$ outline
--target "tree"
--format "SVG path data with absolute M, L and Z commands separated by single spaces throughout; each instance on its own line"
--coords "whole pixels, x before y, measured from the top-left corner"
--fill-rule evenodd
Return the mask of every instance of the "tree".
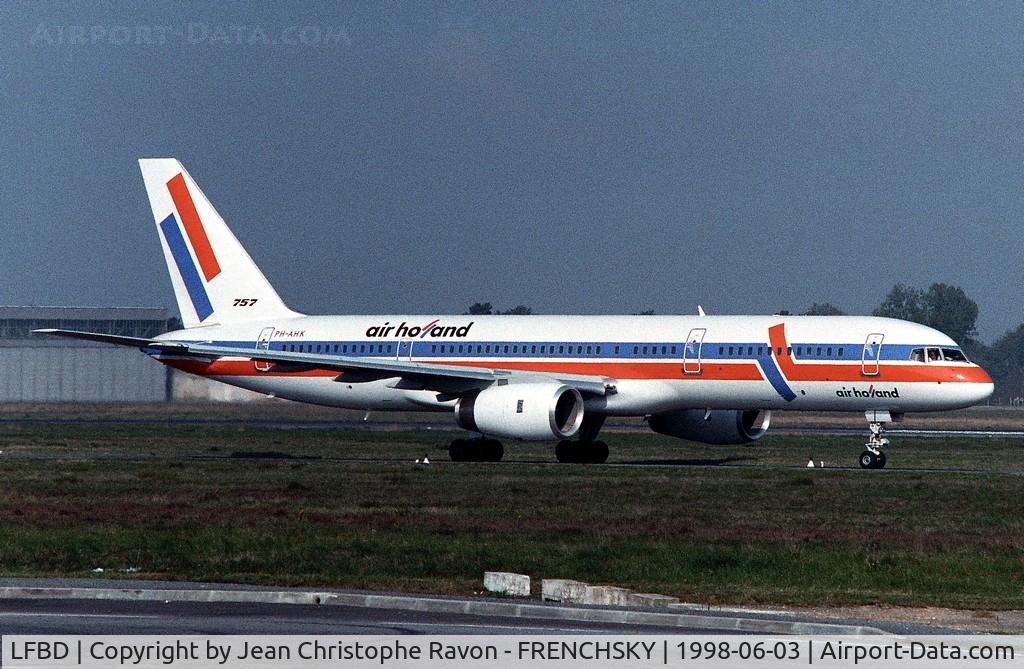
M 532 309 L 524 305 L 518 305 L 511 309 L 503 311 L 497 311 L 496 313 L 500 315 L 532 315 Z
M 845 312 L 832 304 L 828 302 L 820 304 L 816 302 L 802 315 L 822 315 L 826 316 L 845 315 Z
M 974 340 L 976 334 L 976 322 L 978 314 L 978 306 L 961 288 L 941 283 L 931 285 L 923 297 L 923 303 L 929 326 L 939 330 L 961 344 Z
M 975 340 L 978 311 L 977 305 L 961 288 L 942 283 L 932 284 L 926 292 L 900 283 L 893 288 L 879 307 L 873 311 L 873 315 L 912 321 L 937 329 L 966 347 L 978 344 Z
M 873 311 L 874 316 L 893 318 L 921 323 L 925 323 L 925 316 L 922 301 L 922 291 L 905 285 L 901 283 L 897 283 L 888 294 L 880 306 Z
M 1024 397 L 1024 323 L 1015 329 L 1005 334 L 994 342 L 985 355 L 984 367 L 994 380 L 997 395 L 1003 399 L 1009 401 Z M 971 357 L 974 362 L 982 362 L 976 357 Z
M 532 308 L 523 305 L 519 305 L 507 310 L 495 310 L 493 306 L 490 302 L 477 302 L 470 306 L 464 314 L 467 315 L 532 315 Z

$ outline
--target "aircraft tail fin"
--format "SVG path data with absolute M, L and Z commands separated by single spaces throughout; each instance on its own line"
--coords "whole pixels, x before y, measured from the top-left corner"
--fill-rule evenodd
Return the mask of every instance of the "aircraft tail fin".
M 299 316 L 287 307 L 180 162 L 172 158 L 140 159 L 140 166 L 184 327 L 254 321 Z

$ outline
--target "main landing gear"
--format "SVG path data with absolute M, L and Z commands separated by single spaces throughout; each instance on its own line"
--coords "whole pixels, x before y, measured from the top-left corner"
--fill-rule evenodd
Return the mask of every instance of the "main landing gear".
M 500 462 L 503 456 L 503 446 L 499 440 L 485 438 L 476 438 L 472 439 L 456 439 L 449 444 L 449 457 L 454 462 Z
M 563 440 L 557 444 L 555 451 L 556 457 L 559 462 L 568 463 L 600 464 L 606 462 L 609 454 L 608 445 L 602 441 L 592 441 L 588 442 Z
M 605 420 L 605 415 L 586 414 L 580 427 L 578 440 L 563 440 L 558 443 L 555 450 L 557 460 L 562 463 L 601 464 L 607 461 L 609 453 L 608 445 L 602 441 L 597 441 L 596 438 Z
M 893 419 L 888 411 L 869 411 L 864 413 L 869 423 L 870 437 L 865 445 L 866 449 L 859 457 L 859 465 L 865 469 L 882 469 L 886 463 L 886 456 L 882 449 L 888 446 L 890 442 L 884 435 L 885 424 Z

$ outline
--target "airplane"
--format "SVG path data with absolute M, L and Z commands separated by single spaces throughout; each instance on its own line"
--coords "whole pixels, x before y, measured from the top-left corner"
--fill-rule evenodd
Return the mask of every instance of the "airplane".
M 42 329 L 35 332 L 133 347 L 175 369 L 279 398 L 347 409 L 449 412 L 458 426 L 480 436 L 452 441 L 448 452 L 452 461 L 499 461 L 505 450 L 499 439 L 553 441 L 559 462 L 603 463 L 610 450 L 598 437 L 607 416 L 644 417 L 654 432 L 707 444 L 743 444 L 756 441 L 768 431 L 773 410 L 865 412 L 870 435 L 858 462 L 865 470 L 885 467 L 885 425 L 907 413 L 960 409 L 984 401 L 993 392 L 993 380 L 948 335 L 916 323 L 878 317 L 705 315 L 700 307 L 696 316 L 540 316 L 447 315 L 309 316 L 288 308 L 183 166 L 173 157 L 139 161 L 184 328 L 148 339 L 60 329 Z

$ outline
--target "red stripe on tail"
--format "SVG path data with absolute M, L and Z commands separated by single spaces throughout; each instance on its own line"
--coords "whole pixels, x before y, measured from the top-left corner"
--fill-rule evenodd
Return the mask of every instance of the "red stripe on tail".
M 187 235 L 191 243 L 199 264 L 207 281 L 211 280 L 222 272 L 198 214 L 183 176 L 180 173 L 167 182 L 167 187 L 184 226 Z

